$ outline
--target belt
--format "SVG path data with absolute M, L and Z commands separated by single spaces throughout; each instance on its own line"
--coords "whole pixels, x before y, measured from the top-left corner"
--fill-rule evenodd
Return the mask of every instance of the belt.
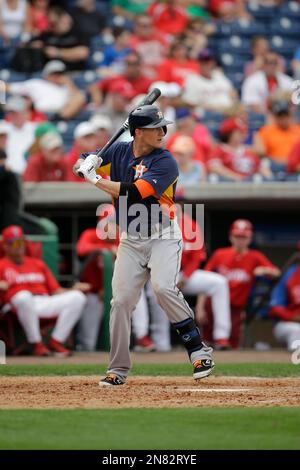
M 172 229 L 175 225 L 175 221 L 173 218 L 172 220 L 160 222 L 156 224 L 149 227 L 145 227 L 139 230 L 141 231 L 134 235 L 124 231 L 121 234 L 121 239 L 125 237 L 126 238 L 128 237 L 127 236 L 132 239 L 146 239 L 152 236 L 153 235 L 158 234 L 162 232 L 162 230 L 168 229 Z

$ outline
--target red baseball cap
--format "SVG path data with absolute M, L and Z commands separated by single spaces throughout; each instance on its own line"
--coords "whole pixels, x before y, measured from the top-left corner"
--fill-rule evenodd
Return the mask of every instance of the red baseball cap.
M 22 239 L 24 238 L 24 232 L 21 226 L 13 225 L 6 227 L 2 232 L 3 241 L 9 241 L 13 240 Z
M 253 233 L 253 226 L 251 222 L 249 220 L 245 219 L 236 219 L 238 220 L 234 221 L 230 228 L 230 235 L 239 236 L 251 236 Z
M 109 92 L 112 93 L 118 94 L 124 97 L 125 98 L 131 99 L 133 98 L 135 94 L 133 86 L 128 82 L 124 80 L 116 80 L 110 85 L 109 90 Z
M 223 121 L 220 126 L 219 129 L 220 134 L 225 135 L 235 130 L 239 130 L 242 132 L 247 132 L 247 127 L 243 120 L 236 118 L 230 118 Z

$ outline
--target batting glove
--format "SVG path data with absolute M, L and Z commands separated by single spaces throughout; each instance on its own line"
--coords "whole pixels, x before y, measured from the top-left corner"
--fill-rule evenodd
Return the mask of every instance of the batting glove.
M 84 162 L 88 162 L 92 164 L 96 171 L 101 165 L 103 161 L 104 160 L 100 157 L 96 157 L 98 156 L 94 154 L 90 154 L 85 158 Z
M 78 173 L 80 172 L 84 177 L 85 179 L 95 185 L 101 178 L 102 180 L 101 176 L 96 174 L 96 169 L 99 168 L 103 160 L 95 155 L 89 155 L 85 160 L 80 166 L 78 169 Z

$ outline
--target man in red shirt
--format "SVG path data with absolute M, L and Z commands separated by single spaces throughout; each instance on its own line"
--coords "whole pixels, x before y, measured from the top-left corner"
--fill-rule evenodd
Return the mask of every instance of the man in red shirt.
M 163 2 L 153 2 L 150 6 L 148 10 L 148 14 L 153 18 L 154 25 L 157 30 L 169 35 L 174 35 L 182 33 L 186 29 L 189 20 L 188 16 L 186 12 L 178 0 L 166 0 Z
M 28 163 L 25 172 L 22 179 L 27 182 L 63 181 L 67 181 L 67 169 L 63 154 L 63 141 L 60 135 L 55 132 L 48 132 L 42 136 L 39 142 L 39 152 L 29 157 Z
M 71 289 L 62 289 L 49 269 L 42 260 L 30 257 L 24 256 L 25 244 L 23 229 L 19 226 L 9 226 L 2 231 L 3 245 L 5 256 L 0 261 L 0 290 L 2 302 L 12 306 L 25 332 L 28 341 L 32 346 L 33 354 L 37 356 L 46 356 L 50 354 L 50 350 L 59 355 L 68 356 L 72 353 L 62 345 L 67 338 L 80 317 L 86 300 L 85 296 L 81 290 L 86 290 L 90 286 L 78 283 Z M 42 341 L 39 323 L 39 318 L 58 318 L 47 348 Z
M 91 85 L 89 89 L 93 103 L 97 106 L 101 105 L 106 95 L 111 92 L 116 90 L 117 86 L 122 86 L 127 93 L 127 97 L 131 99 L 140 94 L 146 94 L 153 80 L 144 75 L 142 58 L 137 52 L 133 51 L 127 55 L 125 61 L 124 60 L 125 68 L 123 75 L 118 75 L 101 80 Z
M 155 78 L 157 74 L 157 68 L 161 63 L 166 54 L 166 51 L 168 47 L 168 42 L 165 35 L 160 31 L 154 29 L 152 18 L 146 14 L 140 14 L 135 17 L 134 22 L 134 32 L 129 42 L 130 46 L 140 54 L 144 61 L 144 70 L 146 70 L 148 75 Z
M 248 128 L 243 120 L 236 118 L 228 118 L 222 122 L 219 128 L 219 133 L 221 142 L 214 147 L 208 160 L 208 168 L 210 172 L 218 175 L 225 180 L 234 181 L 242 181 L 251 178 L 255 175 L 259 175 L 263 178 L 269 179 L 273 176 L 267 163 L 259 158 L 253 151 L 253 150 L 244 143 L 248 133 Z
M 258 250 L 248 249 L 253 237 L 253 227 L 250 221 L 242 219 L 238 219 L 232 225 L 230 229 L 229 236 L 232 247 L 217 249 L 209 260 L 205 267 L 206 271 L 214 271 L 226 277 L 229 283 L 231 311 L 231 320 L 232 326 L 230 338 L 230 343 L 232 348 L 238 348 L 240 344 L 241 328 L 244 309 L 246 307 L 250 292 L 254 284 L 256 276 L 267 276 L 276 277 L 280 275 L 280 270 L 275 266 Z

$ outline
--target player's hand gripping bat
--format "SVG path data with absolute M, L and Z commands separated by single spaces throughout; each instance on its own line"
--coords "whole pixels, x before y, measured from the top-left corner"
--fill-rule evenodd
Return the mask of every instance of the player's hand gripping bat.
M 110 146 L 127 130 L 128 130 L 129 126 L 128 117 L 126 120 L 118 130 L 101 149 L 97 152 L 96 157 L 100 158 Z M 161 91 L 157 88 L 154 88 L 144 99 L 137 107 L 145 105 L 149 105 L 154 103 L 159 97 L 161 95 Z M 77 171 L 78 177 L 79 175 L 82 179 L 84 176 L 80 171 Z

